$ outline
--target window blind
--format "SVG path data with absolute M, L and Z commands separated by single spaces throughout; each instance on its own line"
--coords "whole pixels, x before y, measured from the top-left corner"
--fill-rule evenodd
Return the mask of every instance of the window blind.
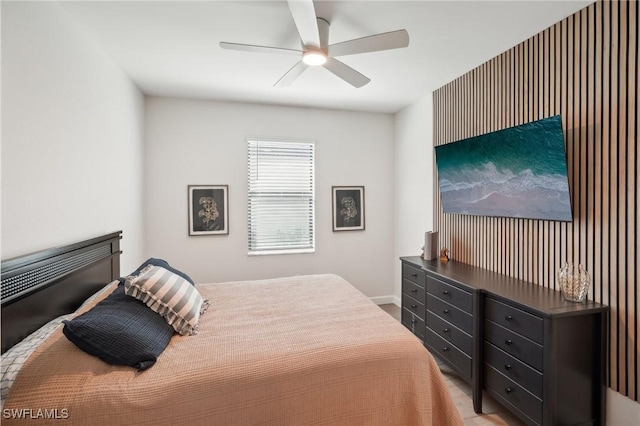
M 248 254 L 261 254 L 291 252 L 310 252 L 314 250 L 314 142 L 286 142 L 255 140 L 248 140 Z

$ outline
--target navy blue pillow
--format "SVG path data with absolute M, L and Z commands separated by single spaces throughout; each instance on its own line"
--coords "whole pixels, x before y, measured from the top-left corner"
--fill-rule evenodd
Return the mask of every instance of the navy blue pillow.
M 138 300 L 125 294 L 123 286 L 118 286 L 114 292 L 85 313 L 69 321 L 64 321 L 63 334 L 79 348 L 91 355 L 95 356 L 112 365 L 124 365 L 133 367 L 139 370 L 144 370 L 152 366 L 168 344 L 174 332 L 173 328 L 159 315 Z
M 150 258 L 144 262 L 132 273 L 129 275 L 138 275 L 146 266 L 151 265 L 162 267 L 180 276 L 189 282 L 193 285 L 196 283 L 185 273 L 170 266 L 169 263 L 162 259 Z M 124 284 L 127 278 L 123 277 L 119 277 L 120 284 Z

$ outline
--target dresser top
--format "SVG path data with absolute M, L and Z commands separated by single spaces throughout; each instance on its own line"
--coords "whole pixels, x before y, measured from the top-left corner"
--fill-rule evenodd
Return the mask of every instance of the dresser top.
M 524 308 L 545 316 L 562 316 L 581 315 L 592 312 L 600 312 L 608 310 L 608 306 L 590 301 L 580 303 L 570 302 L 564 299 L 561 292 L 502 274 L 452 260 L 444 263 L 439 260 L 424 260 L 417 256 L 411 257 L 401 257 L 402 261 L 410 263 L 447 281 L 467 289 L 485 292 L 496 298 L 518 303 Z

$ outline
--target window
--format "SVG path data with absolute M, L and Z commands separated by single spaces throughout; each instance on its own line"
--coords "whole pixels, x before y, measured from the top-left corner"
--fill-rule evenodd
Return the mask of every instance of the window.
M 315 243 L 314 212 L 314 142 L 286 142 L 258 140 L 248 140 L 248 254 L 267 254 L 313 252 Z

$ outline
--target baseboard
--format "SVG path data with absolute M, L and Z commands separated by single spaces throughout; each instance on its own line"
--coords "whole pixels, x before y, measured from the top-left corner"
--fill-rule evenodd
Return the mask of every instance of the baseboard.
M 391 296 L 387 296 L 371 297 L 370 300 L 371 300 L 378 305 L 389 304 L 393 304 L 399 307 L 401 306 L 401 304 L 400 300 L 397 296 L 389 295 Z

